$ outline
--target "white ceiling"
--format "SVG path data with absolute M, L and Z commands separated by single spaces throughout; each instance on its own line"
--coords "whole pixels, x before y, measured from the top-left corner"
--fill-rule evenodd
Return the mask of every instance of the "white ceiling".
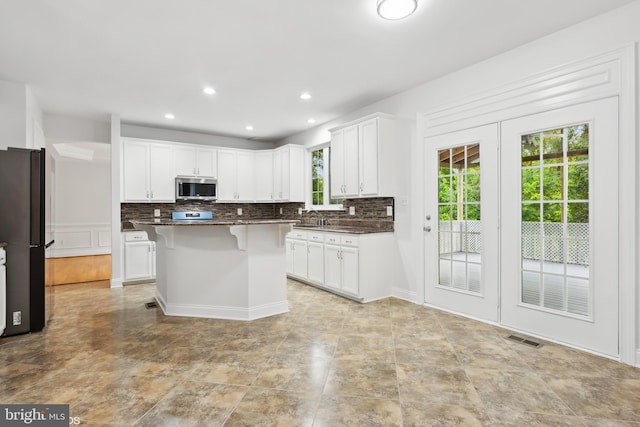
M 376 17 L 374 0 L 4 0 L 0 1 L 0 80 L 28 83 L 46 113 L 77 116 L 107 121 L 111 113 L 120 115 L 123 122 L 250 138 L 278 139 L 308 129 L 307 118 L 314 117 L 318 125 L 386 97 L 490 57 L 632 1 L 627 0 L 419 0 L 417 13 L 403 21 L 386 21 Z M 204 85 L 212 85 L 218 93 L 209 97 L 201 92 Z M 298 98 L 301 92 L 309 91 L 314 98 L 306 102 Z M 163 117 L 169 111 L 176 116 L 171 122 Z M 246 124 L 254 125 L 254 131 L 245 131 Z

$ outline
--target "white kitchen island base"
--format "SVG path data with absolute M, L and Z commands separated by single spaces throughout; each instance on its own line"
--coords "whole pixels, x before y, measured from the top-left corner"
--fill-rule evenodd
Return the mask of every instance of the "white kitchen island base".
M 291 230 L 292 223 L 282 222 L 258 223 L 248 221 L 244 224 L 219 224 L 211 225 L 193 224 L 175 225 L 134 222 L 135 227 L 146 230 L 157 245 L 157 281 L 156 298 L 165 315 L 242 320 L 251 320 L 288 312 L 286 273 L 285 234 Z

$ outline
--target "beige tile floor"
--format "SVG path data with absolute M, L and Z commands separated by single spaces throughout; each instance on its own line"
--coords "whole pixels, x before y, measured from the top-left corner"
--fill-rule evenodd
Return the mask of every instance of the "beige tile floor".
M 392 298 L 362 305 L 289 280 L 290 313 L 251 322 L 165 317 L 159 309 L 146 309 L 143 304 L 153 298 L 154 286 L 147 284 L 111 290 L 104 284 L 56 286 L 54 318 L 45 332 L 0 340 L 0 403 L 69 403 L 72 415 L 81 419 L 83 425 L 198 426 L 254 426 L 261 425 L 306 426 L 401 426 L 640 426 L 640 370 L 553 344 L 536 349 L 505 339 L 505 330 Z

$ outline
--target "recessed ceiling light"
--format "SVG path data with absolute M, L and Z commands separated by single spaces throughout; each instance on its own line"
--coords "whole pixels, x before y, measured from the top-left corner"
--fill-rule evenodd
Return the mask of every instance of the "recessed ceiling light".
M 405 18 L 412 14 L 417 9 L 417 0 L 377 0 L 377 12 L 380 17 L 389 20 L 397 20 Z
M 311 99 L 311 95 L 309 93 L 305 92 L 303 92 L 302 94 L 301 92 L 300 99 L 306 100 Z
M 214 88 L 209 86 L 207 86 L 203 88 L 203 92 L 206 94 L 211 95 L 215 94 L 216 92 Z
M 176 117 L 172 114 L 170 113 L 166 113 L 164 117 L 167 119 L 173 119 Z
M 317 121 L 313 118 L 309 118 L 307 121 L 307 123 L 312 124 L 316 122 Z
M 246 128 L 245 129 L 248 131 L 252 131 L 254 129 L 252 125 L 248 125 L 244 127 Z

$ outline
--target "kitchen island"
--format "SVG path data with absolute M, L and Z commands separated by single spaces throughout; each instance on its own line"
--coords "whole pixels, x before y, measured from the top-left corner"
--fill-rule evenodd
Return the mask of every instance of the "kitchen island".
M 251 320 L 288 312 L 286 285 L 286 262 L 285 237 L 297 220 L 203 220 L 185 221 L 163 220 L 132 220 L 133 227 L 148 232 L 149 239 L 156 241 L 156 298 L 165 315 L 244 320 Z

